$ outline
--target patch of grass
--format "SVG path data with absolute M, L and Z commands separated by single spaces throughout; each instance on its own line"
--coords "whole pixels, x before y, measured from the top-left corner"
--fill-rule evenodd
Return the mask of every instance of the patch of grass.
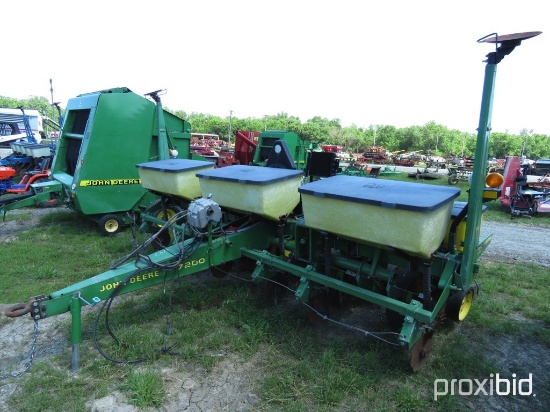
M 550 293 L 550 285 L 548 281 L 548 268 L 529 264 L 512 265 L 493 262 L 485 262 L 478 275 L 478 280 L 481 284 L 480 296 L 476 301 L 468 318 L 477 325 L 493 332 L 522 336 L 526 333 L 550 344 L 550 331 L 548 327 L 540 327 L 550 324 L 550 301 L 548 297 Z
M 233 281 L 206 280 L 198 285 L 182 282 L 173 290 L 155 287 L 140 297 L 121 302 L 113 308 L 111 327 L 123 344 L 117 345 L 103 328 L 98 333 L 102 348 L 111 356 L 122 359 L 146 358 L 146 362 L 136 365 L 117 365 L 98 355 L 91 343 L 91 329 L 94 318 L 93 313 L 85 315 L 82 366 L 78 379 L 90 392 L 66 384 L 72 379 L 67 372 L 67 359 L 56 358 L 50 366 L 41 365 L 39 370 L 55 368 L 57 379 L 47 379 L 50 390 L 75 398 L 77 405 L 84 405 L 93 391 L 96 399 L 116 387 L 120 388 L 137 407 L 156 407 L 161 405 L 166 395 L 159 367 L 177 364 L 186 371 L 201 368 L 209 372 L 231 352 L 245 359 L 256 356 L 255 377 L 261 402 L 256 409 L 266 411 L 359 411 L 370 410 L 451 411 L 458 410 L 456 399 L 445 397 L 433 403 L 433 383 L 435 379 L 463 377 L 483 377 L 495 372 L 495 365 L 483 355 L 484 348 L 480 342 L 473 342 L 457 327 L 440 330 L 434 338 L 433 356 L 420 373 L 413 374 L 408 370 L 408 353 L 330 324 L 313 325 L 307 322 L 303 307 L 296 304 L 266 307 L 255 293 L 255 285 Z M 487 314 L 487 320 L 469 316 L 462 326 L 479 328 L 479 333 L 496 332 L 507 322 L 506 318 L 484 310 L 494 300 L 503 300 L 507 306 L 516 296 L 485 291 L 471 310 Z M 44 387 L 44 377 L 34 369 L 27 375 L 22 391 L 28 396 L 38 384 Z M 41 391 L 37 403 L 43 410 L 48 408 L 46 397 Z M 219 300 L 222 290 L 236 299 Z M 177 303 L 169 302 L 170 293 L 178 296 Z M 162 348 L 169 348 L 170 356 L 162 355 Z M 528 339 L 530 331 L 524 329 L 521 336 Z M 168 317 L 171 325 L 170 335 L 166 330 Z M 203 302 L 194 308 L 197 302 L 200 296 Z
M 0 297 L 0 303 L 26 302 L 31 296 L 46 294 L 82 280 L 89 278 L 108 269 L 109 265 L 131 250 L 131 231 L 127 230 L 114 237 L 101 236 L 95 224 L 77 213 L 55 212 L 43 218 L 38 226 L 30 230 L 17 233 L 20 241 L 2 244 L 3 274 L 0 278 L 0 288 L 3 292 Z
M 6 222 L 14 221 L 19 222 L 23 222 L 31 218 L 31 212 L 29 211 L 22 211 L 18 213 L 8 213 L 4 216 L 2 216 L 2 219 Z
M 149 370 L 131 370 L 126 378 L 124 383 L 120 386 L 121 390 L 126 393 L 130 403 L 138 407 L 159 407 L 164 401 L 166 396 L 166 392 L 161 374 L 157 372 Z
M 107 392 L 101 379 L 92 378 L 82 379 L 76 376 L 72 376 L 66 367 L 66 362 L 60 362 L 59 358 L 37 362 L 33 365 L 32 376 L 27 378 L 24 385 L 9 398 L 9 404 L 13 411 L 21 411 L 36 412 L 53 410 L 75 412 L 85 412 L 87 409 L 85 405 L 86 400 L 104 396 Z

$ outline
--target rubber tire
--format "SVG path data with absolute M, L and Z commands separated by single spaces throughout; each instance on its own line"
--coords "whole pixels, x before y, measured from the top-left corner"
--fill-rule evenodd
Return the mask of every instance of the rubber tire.
M 173 216 L 181 212 L 183 210 L 178 206 L 171 204 L 166 206 L 166 214 L 168 215 L 168 219 L 165 218 L 164 213 L 162 209 L 161 201 L 159 200 L 150 205 L 146 212 L 160 219 L 167 221 Z M 158 250 L 162 250 L 167 247 L 171 245 L 173 241 L 172 237 L 169 231 L 165 230 L 157 237 L 155 242 L 152 243 L 153 249 Z
M 162 209 L 155 213 L 155 216 L 160 219 L 167 221 L 175 215 L 181 212 L 183 210 L 179 207 L 174 205 L 168 205 L 166 208 L 166 213 L 167 211 L 168 218 L 165 217 Z
M 451 185 L 455 185 L 457 184 L 459 180 L 458 177 L 452 175 L 448 177 L 448 183 Z
M 162 200 L 158 199 L 150 204 L 145 211 L 145 213 L 156 217 L 157 218 L 167 221 L 168 219 L 165 218 L 162 208 Z M 183 210 L 180 207 L 173 204 L 169 204 L 165 207 L 169 218 Z
M 467 296 L 467 295 L 472 294 L 471 299 L 473 303 L 475 292 L 473 288 L 470 288 L 464 291 L 459 291 L 450 296 L 447 301 L 445 309 L 446 316 L 450 319 L 456 322 L 461 322 L 467 315 L 470 309 L 470 307 L 462 319 L 460 319 L 460 310 L 463 302 Z
M 122 227 L 122 223 L 121 219 L 117 216 L 113 214 L 107 214 L 102 216 L 98 223 L 101 233 L 107 236 L 113 236 L 121 231 Z

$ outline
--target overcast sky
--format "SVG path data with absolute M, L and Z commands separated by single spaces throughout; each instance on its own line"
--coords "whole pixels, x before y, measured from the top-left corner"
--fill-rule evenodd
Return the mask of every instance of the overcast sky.
M 2 1 L 3 60 L 0 81 L 0 95 L 17 98 L 44 96 L 50 100 L 50 78 L 53 82 L 53 98 L 65 108 L 67 100 L 79 94 L 115 87 L 127 87 L 139 94 L 166 88 L 162 103 L 170 109 L 228 117 L 231 110 L 237 118 L 261 118 L 283 112 L 298 117 L 304 122 L 314 116 L 340 120 L 343 126 L 391 125 L 401 127 L 424 124 L 432 120 L 450 128 L 474 133 L 478 125 L 486 54 L 495 49 L 493 45 L 476 43 L 478 39 L 495 32 L 501 35 L 520 32 L 543 31 L 541 35 L 525 41 L 498 65 L 492 123 L 493 130 L 517 134 L 524 128 L 550 136 L 549 98 L 550 94 L 550 21 L 547 1 L 471 0 L 453 1 L 281 0 L 110 0 L 81 1 L 75 0 Z

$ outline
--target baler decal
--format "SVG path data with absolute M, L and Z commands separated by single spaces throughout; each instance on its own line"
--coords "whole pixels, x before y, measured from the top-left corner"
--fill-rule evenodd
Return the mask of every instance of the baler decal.
M 128 185 L 141 184 L 141 179 L 137 178 L 133 178 L 131 179 L 118 179 L 96 180 L 81 180 L 79 186 L 83 187 L 88 186 L 96 186 L 119 185 Z

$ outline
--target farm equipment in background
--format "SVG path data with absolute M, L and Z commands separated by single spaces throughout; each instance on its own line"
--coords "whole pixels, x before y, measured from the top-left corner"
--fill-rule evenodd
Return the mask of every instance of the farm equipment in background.
M 397 155 L 399 156 L 392 157 L 391 160 L 391 164 L 399 166 L 412 167 L 417 163 L 414 159 L 407 157 L 401 156 Z
M 363 158 L 366 163 L 385 164 L 391 164 L 392 160 L 385 149 L 381 146 L 371 146 L 368 151 L 363 154 Z
M 12 195 L 16 194 L 21 195 L 30 191 L 32 184 L 47 181 L 50 173 L 49 167 L 53 156 L 50 146 L 34 143 L 28 143 L 24 141 L 9 142 L 13 153 L 0 161 L 0 195 Z M 17 197 L 0 197 L 0 206 L 4 199 L 21 199 L 27 196 L 19 196 Z
M 304 169 L 306 166 L 308 154 L 312 148 L 312 144 L 300 138 L 296 133 L 285 130 L 268 130 L 260 133 L 252 164 L 255 165 L 264 166 L 267 162 L 275 142 L 280 140 L 285 141 L 287 147 L 290 152 L 293 161 L 297 169 Z
M 460 159 L 454 159 L 452 163 L 447 163 L 448 175 L 448 184 L 455 185 L 461 180 L 468 180 L 473 171 L 474 165 L 474 158 L 465 157 Z M 502 174 L 504 171 L 504 159 L 494 159 L 487 162 L 486 172 L 490 173 L 494 172 Z
M 392 154 L 390 163 L 399 166 L 413 167 L 419 162 L 421 161 L 421 155 L 417 152 L 413 152 L 409 153 L 398 153 Z
M 253 162 L 256 149 L 260 135 L 260 132 L 236 130 L 235 132 L 234 159 L 238 164 L 247 165 L 251 164 Z
M 532 175 L 550 177 L 550 158 L 540 158 L 535 161 L 532 165 L 529 165 L 529 174 Z
M 448 165 L 448 183 L 451 185 L 455 185 L 461 180 L 468 180 L 472 173 L 474 168 L 474 160 L 469 158 L 463 158 L 458 165 Z
M 423 168 L 425 169 L 416 168 L 418 169 L 414 172 L 408 173 L 408 177 L 420 180 L 424 179 L 425 180 L 436 180 L 441 178 L 445 176 L 440 173 L 438 173 L 438 169 L 436 168 L 432 170 L 431 170 L 427 167 Z
M 31 111 L 37 113 L 33 116 L 36 133 L 32 129 L 29 118 L 22 106 L 17 107 L 21 112 L 21 115 L 16 115 L 13 108 L 0 109 L 0 142 L 4 146 L 8 145 L 12 152 L 10 155 L 0 159 L 0 166 L 9 167 L 15 169 L 17 176 L 25 171 L 37 167 L 38 162 L 34 162 L 34 153 L 31 155 L 21 148 L 26 147 L 41 147 L 40 143 L 41 141 L 40 131 L 42 131 L 42 118 L 36 110 Z M 23 133 L 20 129 L 20 123 L 23 123 L 24 129 Z M 3 181 L 0 185 L 5 188 L 7 183 Z
M 444 169 L 447 167 L 447 159 L 441 156 L 429 155 L 425 157 L 425 163 L 427 168 Z
M 265 164 L 265 154 L 276 139 L 283 139 L 293 151 L 296 164 L 301 168 L 305 167 L 308 145 L 293 132 L 281 131 L 250 132 L 246 131 L 236 131 L 236 151 L 221 151 L 221 156 L 201 155 L 191 150 L 190 139 L 191 124 L 163 110 L 159 91 L 148 94 L 151 100 L 137 95 L 127 88 L 114 88 L 91 93 L 83 94 L 69 100 L 51 168 L 50 178 L 35 177 L 18 188 L 17 196 L 6 189 L 6 196 L 0 197 L 0 213 L 28 206 L 45 206 L 64 205 L 87 216 L 97 223 L 100 231 L 106 235 L 111 235 L 137 220 L 142 212 L 165 214 L 158 196 L 142 187 L 135 165 L 147 161 L 167 159 L 171 157 L 198 160 L 209 160 L 218 167 L 255 162 Z M 18 173 L 37 168 L 32 154 L 21 157 L 16 155 L 15 160 L 19 166 Z M 27 152 L 48 149 L 45 145 L 16 142 Z M 1 185 L 7 189 L 15 183 L 12 178 Z
M 234 262 L 253 262 L 252 280 L 257 283 L 270 282 L 292 290 L 296 299 L 305 303 L 324 302 L 336 292 L 340 301 L 361 301 L 385 309 L 389 328 L 381 331 L 368 331 L 352 325 L 337 323 L 409 351 L 411 368 L 418 372 L 429 358 L 433 337 L 443 317 L 458 322 L 465 319 L 479 291 L 475 276 L 478 270 L 477 260 L 490 243 L 492 235 L 479 239 L 484 202 L 500 198 L 501 174 L 486 174 L 493 97 L 497 64 L 524 40 L 541 33 L 533 32 L 501 36 L 490 35 L 478 40 L 496 46 L 487 56 L 475 156 L 479 160 L 474 166 L 467 202 L 456 202 L 460 189 L 446 186 L 339 175 L 335 173 L 334 153 L 310 152 L 306 169 L 299 168 L 287 143 L 276 135 L 259 143 L 263 165 L 237 165 L 215 168 L 211 162 L 185 159 L 153 160 L 135 165 L 140 174 L 142 185 L 161 197 L 160 202 L 175 213 L 170 217 L 143 212 L 141 231 L 153 233 L 146 242 L 105 272 L 52 293 L 32 297 L 27 303 L 17 304 L 5 311 L 8 318 L 29 314 L 34 321 L 67 312 L 71 312 L 72 370 L 78 370 L 81 338 L 82 306 L 99 305 L 97 321 L 117 296 L 208 270 L 219 276 L 227 273 Z M 165 232 L 169 232 L 170 244 L 146 256 L 142 252 Z
M 540 214 L 550 213 L 550 179 L 545 176 L 528 175 L 529 165 L 522 165 L 521 159 L 517 156 L 510 156 L 506 158 L 504 173 L 504 182 L 502 186 L 502 193 L 499 199 L 503 210 L 510 213 L 511 218 L 523 216 L 531 217 Z
M 186 158 L 190 157 L 190 124 L 164 110 L 160 100 L 160 90 L 148 94 L 144 97 L 137 95 L 127 88 L 121 87 L 83 94 L 69 100 L 48 181 L 32 184 L 26 193 L 15 196 L 4 196 L 0 198 L 0 213 L 23 207 L 50 204 L 64 205 L 87 216 L 97 223 L 102 233 L 113 234 L 134 221 L 142 211 L 152 207 L 159 198 L 141 186 L 138 172 L 135 167 L 136 163 L 154 160 L 167 159 L 172 155 Z
M 22 106 L 15 108 L 0 108 L 0 146 L 7 146 L 10 142 L 19 141 L 30 143 L 41 143 L 41 138 L 40 134 L 43 130 L 42 125 L 43 120 L 38 110 L 27 109 L 27 113 Z
M 50 174 L 49 165 L 50 157 L 44 157 L 38 167 L 34 170 L 29 170 L 22 173 L 20 180 L 16 184 L 13 180 L 17 173 L 15 169 L 8 167 L 0 167 L 0 195 L 9 194 L 18 194 L 23 195 L 29 192 L 32 184 L 48 181 Z M 3 200 L 0 197 L 0 202 Z

